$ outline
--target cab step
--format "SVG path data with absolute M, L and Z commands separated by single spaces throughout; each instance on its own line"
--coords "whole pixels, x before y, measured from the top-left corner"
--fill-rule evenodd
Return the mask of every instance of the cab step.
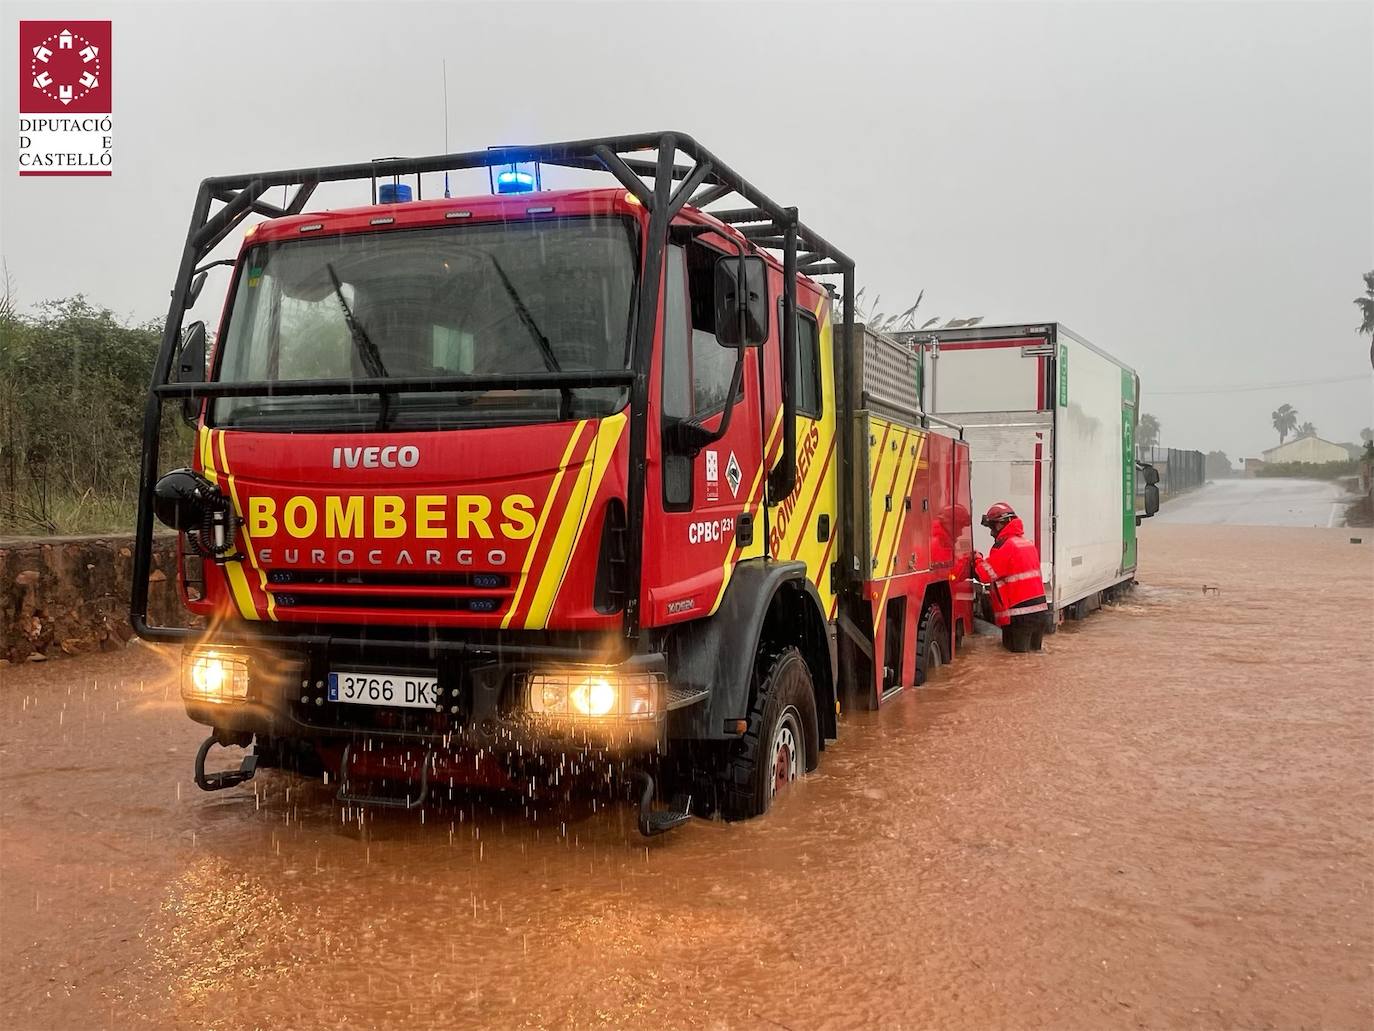
M 649 838 L 665 833 L 691 820 L 691 795 L 676 794 L 669 808 L 658 810 L 652 808 L 655 787 L 653 777 L 645 771 L 636 771 L 631 774 L 631 781 L 639 789 L 638 816 L 638 827 L 641 834 Z
M 194 772 L 194 781 L 200 789 L 207 792 L 221 790 L 232 787 L 252 779 L 256 771 L 258 760 L 256 752 L 245 755 L 241 761 L 239 769 L 207 773 L 205 769 L 205 762 L 211 748 L 220 743 L 216 735 L 212 734 L 201 744 L 195 759 Z
M 341 759 L 338 779 L 340 787 L 336 795 L 337 800 L 348 804 L 367 805 L 392 808 L 411 809 L 422 805 L 427 798 L 429 787 L 429 772 L 433 757 L 433 749 L 426 750 L 420 766 L 420 780 L 418 794 L 412 796 L 408 793 L 402 796 L 392 795 L 374 795 L 350 790 L 350 766 L 353 745 L 345 745 Z

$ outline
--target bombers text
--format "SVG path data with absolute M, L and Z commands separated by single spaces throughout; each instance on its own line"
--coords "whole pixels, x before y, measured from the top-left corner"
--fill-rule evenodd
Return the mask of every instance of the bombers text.
M 369 496 L 349 495 L 293 496 L 282 502 L 272 496 L 251 496 L 246 499 L 245 530 L 251 540 L 284 535 L 293 539 L 364 540 L 524 540 L 532 536 L 536 527 L 535 504 L 527 494 L 510 494 L 496 500 L 483 494 L 422 494 L 405 496 L 380 494 Z

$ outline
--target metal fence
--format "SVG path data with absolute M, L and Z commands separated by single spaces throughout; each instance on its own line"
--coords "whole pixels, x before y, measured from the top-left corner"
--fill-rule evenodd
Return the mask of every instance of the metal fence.
M 1162 497 L 1167 497 L 1185 490 L 1202 485 L 1206 481 L 1205 456 L 1201 451 L 1139 446 L 1135 449 L 1137 461 L 1153 465 L 1159 472 L 1159 488 Z M 1136 490 L 1138 494 L 1143 492 L 1144 481 L 1141 471 L 1136 469 Z

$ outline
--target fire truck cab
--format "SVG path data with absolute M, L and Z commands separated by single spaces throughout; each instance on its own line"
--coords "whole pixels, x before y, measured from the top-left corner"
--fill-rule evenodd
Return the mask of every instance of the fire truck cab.
M 209 791 L 243 782 L 262 764 L 328 771 L 344 803 L 416 806 L 477 780 L 535 792 L 585 773 L 633 783 L 643 833 L 662 832 L 697 813 L 758 816 L 794 778 L 815 767 L 844 707 L 875 707 L 950 658 L 972 618 L 968 452 L 958 430 L 919 411 L 918 363 L 909 349 L 853 323 L 854 263 L 685 134 L 657 134 L 207 179 L 198 192 L 148 402 L 131 620 L 142 637 L 185 645 L 182 694 L 190 717 L 212 728 L 197 758 L 196 782 Z M 193 627 L 151 626 L 146 615 L 153 517 L 180 531 L 179 584 Z M 214 248 L 249 218 L 213 348 L 201 323 L 182 326 Z M 161 407 L 178 398 L 196 437 L 190 464 L 163 471 Z M 420 198 L 425 174 L 488 168 L 489 196 Z M 306 210 L 319 182 L 371 181 L 371 204 L 346 210 Z M 615 178 L 604 188 L 536 190 L 539 167 L 600 170 Z M 206 755 L 214 745 L 255 746 L 237 771 L 206 773 Z M 660 773 L 678 790 L 667 808 L 655 803 Z M 839 324 L 825 276 L 841 278 Z M 265 198 L 273 186 L 293 192 L 280 207 Z

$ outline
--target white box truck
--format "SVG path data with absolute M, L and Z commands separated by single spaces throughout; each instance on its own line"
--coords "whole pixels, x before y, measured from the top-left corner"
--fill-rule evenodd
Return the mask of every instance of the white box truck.
M 1137 556 L 1136 530 L 1139 519 L 1153 513 L 1158 501 L 1137 508 L 1135 445 L 1140 381 L 1132 369 L 1057 322 L 1043 323 L 934 330 L 902 335 L 920 354 L 924 410 L 962 426 L 970 444 L 976 549 L 986 553 L 993 542 L 987 530 L 977 525 L 979 515 L 995 501 L 1008 501 L 1024 521 L 1026 533 L 1039 549 L 1047 596 L 1055 613 L 1077 619 L 1133 581 Z

